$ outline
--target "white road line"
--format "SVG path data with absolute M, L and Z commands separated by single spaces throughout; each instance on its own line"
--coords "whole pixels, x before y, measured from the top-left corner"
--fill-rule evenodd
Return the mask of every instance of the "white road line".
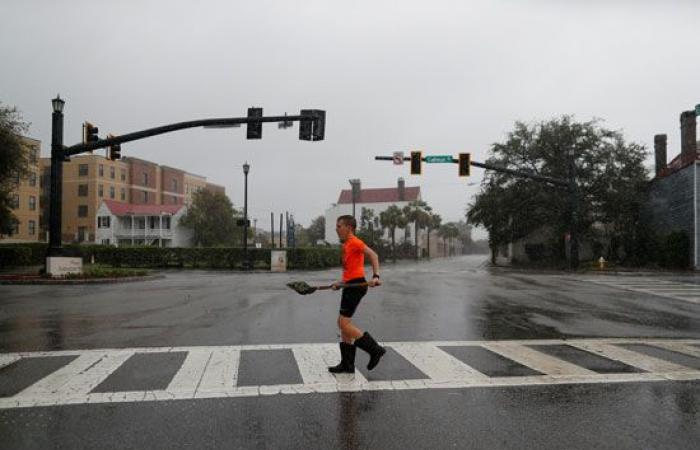
M 18 355 L 8 355 L 0 354 L 0 368 L 2 368 L 11 364 L 21 359 L 22 358 Z
M 520 345 L 499 343 L 481 345 L 485 348 L 544 374 L 551 375 L 594 375 L 598 373 L 543 353 L 531 348 Z
M 337 364 L 339 356 L 337 344 L 283 344 L 252 346 L 151 348 L 149 352 L 185 351 L 188 355 L 166 390 L 95 393 L 89 392 L 111 374 L 134 353 L 148 353 L 138 349 L 94 350 L 63 352 L 39 352 L 0 354 L 0 362 L 15 361 L 21 357 L 76 355 L 77 359 L 14 396 L 0 399 L 0 409 L 74 404 L 177 400 L 184 399 L 250 397 L 254 396 L 335 392 L 509 386 L 526 386 L 579 383 L 610 383 L 640 381 L 698 380 L 700 371 L 668 362 L 620 347 L 613 344 L 640 343 L 657 346 L 693 356 L 700 354 L 700 349 L 691 344 L 700 344 L 698 339 L 606 338 L 596 339 L 500 341 L 491 342 L 475 341 L 415 342 L 385 343 L 430 378 L 417 380 L 398 379 L 383 381 L 369 381 L 358 371 L 353 375 L 333 376 L 327 372 L 327 366 Z M 303 384 L 247 386 L 236 386 L 241 349 L 288 349 L 292 351 L 303 380 Z M 449 355 L 437 346 L 481 346 L 545 374 L 525 377 L 488 377 Z M 647 373 L 599 374 L 528 347 L 526 345 L 558 345 L 567 344 L 648 371 Z
M 398 353 L 431 379 L 435 381 L 469 380 L 470 379 L 479 380 L 483 380 L 489 377 L 457 359 L 435 346 L 427 343 L 417 343 L 415 344 L 394 344 L 392 346 Z
M 592 342 L 590 343 L 576 343 L 570 344 L 583 350 L 598 354 L 602 356 L 622 362 L 628 365 L 642 369 L 651 372 L 679 372 L 692 371 L 692 369 L 636 352 L 613 345 Z
M 193 350 L 189 351 L 183 364 L 175 375 L 166 389 L 168 393 L 181 393 L 187 395 L 194 396 L 199 385 L 212 354 L 212 350 Z
M 33 384 L 16 395 L 16 397 L 39 397 L 52 395 L 65 395 L 66 392 L 61 389 L 66 385 L 72 382 L 75 378 L 79 378 L 93 366 L 105 357 L 105 355 L 95 354 L 86 354 L 80 356 L 76 359 Z
M 612 287 L 638 293 L 642 293 L 694 303 L 700 303 L 700 296 L 694 296 L 695 291 L 700 294 L 700 285 L 669 280 L 642 280 L 643 282 L 629 280 L 615 279 L 602 280 L 598 279 L 584 279 L 583 281 L 605 286 Z
M 238 369 L 240 361 L 240 350 L 232 348 L 213 348 L 202 375 L 198 386 L 196 390 L 197 394 L 209 392 L 226 392 L 231 390 L 237 385 Z
M 700 348 L 694 346 L 673 342 L 662 342 L 660 343 L 653 344 L 654 346 L 663 348 L 697 358 L 700 358 Z

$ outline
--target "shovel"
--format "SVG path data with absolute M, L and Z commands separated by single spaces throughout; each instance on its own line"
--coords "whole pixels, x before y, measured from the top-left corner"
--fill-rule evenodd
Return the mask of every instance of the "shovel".
M 287 283 L 287 286 L 302 295 L 307 295 L 315 292 L 318 290 L 327 290 L 333 287 L 332 285 L 311 286 L 307 283 L 303 281 L 296 281 L 294 282 Z M 344 284 L 337 285 L 340 289 L 348 287 L 365 287 L 369 285 L 366 281 L 362 283 Z

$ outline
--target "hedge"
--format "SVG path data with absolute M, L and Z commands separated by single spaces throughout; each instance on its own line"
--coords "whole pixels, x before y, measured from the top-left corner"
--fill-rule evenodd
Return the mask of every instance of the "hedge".
M 136 246 L 130 247 L 117 247 L 97 245 L 65 245 L 63 249 L 63 256 L 82 257 L 85 263 L 93 262 L 118 267 L 161 268 L 240 269 L 243 262 L 243 249 L 227 247 L 203 248 L 167 248 Z M 309 269 L 323 269 L 341 265 L 341 256 L 339 248 L 316 247 L 287 249 L 288 268 L 300 270 Z M 44 243 L 34 244 L 0 244 L 0 267 L 31 265 L 43 265 L 48 245 Z M 255 269 L 270 270 L 271 249 L 249 248 L 247 257 Z

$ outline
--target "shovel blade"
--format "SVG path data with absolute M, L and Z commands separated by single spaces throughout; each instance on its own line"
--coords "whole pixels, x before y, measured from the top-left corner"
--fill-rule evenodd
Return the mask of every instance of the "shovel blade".
M 292 289 L 298 293 L 302 295 L 307 295 L 312 293 L 316 291 L 318 287 L 313 287 L 302 281 L 297 281 L 293 282 L 287 283 L 287 286 Z

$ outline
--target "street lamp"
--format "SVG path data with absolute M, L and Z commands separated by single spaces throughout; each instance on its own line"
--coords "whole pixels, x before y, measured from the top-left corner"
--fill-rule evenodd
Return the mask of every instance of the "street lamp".
M 61 252 L 61 233 L 62 227 L 61 220 L 62 182 L 62 168 L 64 159 L 63 152 L 63 109 L 66 102 L 58 96 L 51 101 L 53 110 L 52 119 L 51 162 L 51 193 L 49 201 L 50 220 L 49 223 L 49 243 L 48 256 L 60 256 Z
M 250 166 L 246 161 L 243 166 L 244 178 L 244 219 L 243 246 L 244 250 L 243 261 L 243 270 L 248 270 L 249 269 L 247 249 L 248 245 L 247 233 L 248 231 L 247 201 L 247 181 L 248 175 L 250 168 Z

